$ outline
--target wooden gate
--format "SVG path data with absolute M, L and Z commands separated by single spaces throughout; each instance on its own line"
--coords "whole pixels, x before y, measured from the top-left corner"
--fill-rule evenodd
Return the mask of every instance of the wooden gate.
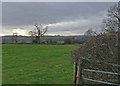
M 120 86 L 120 80 L 119 82 L 120 78 L 120 72 L 119 74 L 120 70 L 120 65 L 110 63 L 106 63 L 99 65 L 99 62 L 97 66 L 95 65 L 90 66 L 92 67 L 85 66 L 87 67 L 82 66 L 82 64 L 80 64 L 74 63 L 74 86 L 79 85 L 81 86 L 82 84 L 82 86 L 87 85 L 91 85 L 95 84 L 96 85 L 104 85 L 102 84 L 106 85 L 104 84 Z M 115 70 L 119 72 L 116 73 L 115 71 L 112 71 L 113 69 L 110 68 L 114 68 L 114 70 L 117 69 Z M 107 69 L 104 69 L 105 68 Z

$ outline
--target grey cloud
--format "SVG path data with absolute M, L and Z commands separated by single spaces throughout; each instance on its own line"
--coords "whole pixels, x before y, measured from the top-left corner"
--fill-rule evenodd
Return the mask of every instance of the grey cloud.
M 112 5 L 115 3 L 111 2 L 112 3 L 104 2 L 68 2 L 3 2 L 2 9 L 3 10 L 2 12 L 3 18 L 2 16 L 4 31 L 7 30 L 17 28 L 23 28 L 26 30 L 31 30 L 35 27 L 29 27 L 36 23 L 40 24 L 54 24 L 54 25 L 49 27 L 49 33 L 60 33 L 62 34 L 66 32 L 69 32 L 70 35 L 70 31 L 74 33 L 82 33 L 87 29 L 94 26 L 98 26 L 101 24 L 102 20 L 106 14 L 107 9 Z M 62 25 L 56 25 L 60 23 Z M 84 23 L 83 21 L 84 19 Z
M 104 10 L 113 3 L 83 3 L 79 2 L 69 3 L 62 2 L 58 3 L 54 2 L 55 3 L 50 2 L 52 3 L 45 2 L 47 3 L 41 2 L 38 3 L 34 2 L 35 3 L 31 2 L 22 2 L 14 3 L 16 2 L 10 3 L 4 2 L 3 5 L 3 13 L 2 11 L 3 17 L 3 25 L 20 25 L 33 24 L 37 22 L 38 23 L 46 24 L 49 23 L 53 23 L 62 21 L 67 20 L 71 20 L 72 18 L 81 17 L 89 17 L 91 15 L 95 15 Z

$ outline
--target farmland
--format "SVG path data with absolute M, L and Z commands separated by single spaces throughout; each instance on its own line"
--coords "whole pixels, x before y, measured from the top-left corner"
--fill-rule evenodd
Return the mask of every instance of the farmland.
M 70 51 L 74 50 L 77 47 L 74 45 L 40 45 L 34 44 L 36 45 L 28 44 L 3 44 L 2 57 L 3 67 L 2 65 L 3 79 L 3 84 L 72 84 L 73 76 L 73 65 L 70 58 Z

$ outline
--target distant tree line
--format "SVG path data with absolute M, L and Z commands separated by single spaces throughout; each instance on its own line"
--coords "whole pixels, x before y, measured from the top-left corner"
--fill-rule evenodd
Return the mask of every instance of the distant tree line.
M 83 44 L 84 43 L 84 39 L 79 39 L 69 38 L 65 38 L 64 40 L 64 44 Z

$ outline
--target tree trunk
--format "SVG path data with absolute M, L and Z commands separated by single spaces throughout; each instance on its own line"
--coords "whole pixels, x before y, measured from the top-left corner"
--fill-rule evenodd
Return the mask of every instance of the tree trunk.
M 40 44 L 40 36 L 38 36 L 38 44 Z

